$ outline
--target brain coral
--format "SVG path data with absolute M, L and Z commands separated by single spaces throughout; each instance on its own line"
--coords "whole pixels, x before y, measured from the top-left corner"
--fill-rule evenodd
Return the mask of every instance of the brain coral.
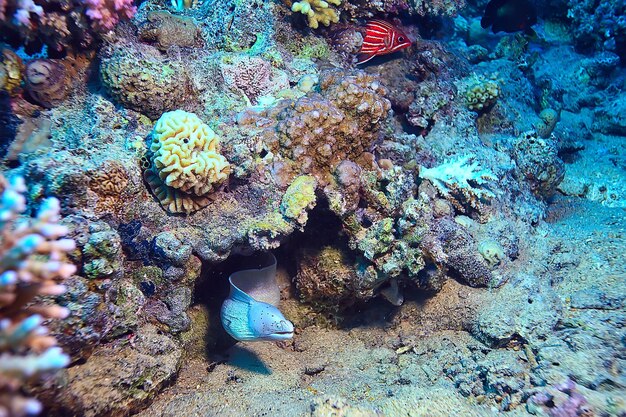
M 162 114 L 155 125 L 151 134 L 150 157 L 151 167 L 144 173 L 147 181 L 165 209 L 171 212 L 190 212 L 207 205 L 209 201 L 205 196 L 227 179 L 230 171 L 230 164 L 219 152 L 218 138 L 213 131 L 194 114 L 179 110 Z

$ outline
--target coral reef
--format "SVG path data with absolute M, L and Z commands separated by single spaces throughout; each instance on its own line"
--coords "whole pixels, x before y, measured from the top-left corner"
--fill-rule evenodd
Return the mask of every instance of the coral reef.
M 136 8 L 132 0 L 90 0 L 83 2 L 70 2 L 48 1 L 38 4 L 30 0 L 5 0 L 0 5 L 0 29 L 2 29 L 2 38 L 7 38 L 13 42 L 17 39 L 28 44 L 41 42 L 56 51 L 69 51 L 80 48 L 91 47 L 100 36 L 112 30 L 120 20 L 132 18 L 136 12 Z
M 8 393 L 41 401 L 21 403 L 54 417 L 118 415 L 376 415 L 489 416 L 624 415 L 622 357 L 623 276 L 626 130 L 621 2 L 538 1 L 537 37 L 521 32 L 494 35 L 479 25 L 488 0 L 465 3 L 461 0 L 291 0 L 117 1 L 0 0 L 0 108 L 2 173 L 9 178 L 25 177 L 30 187 L 23 195 L 31 211 L 11 214 L 10 227 L 33 229 L 50 206 L 45 197 L 55 195 L 53 233 L 66 233 L 65 250 L 28 254 L 26 265 L 67 266 L 65 256 L 77 267 L 42 287 L 49 295 L 29 289 L 30 301 L 14 311 L 56 311 L 56 317 L 37 319 L 25 343 L 58 344 L 55 369 L 71 361 L 70 367 L 2 381 L 1 407 Z M 296 331 L 254 335 L 280 343 L 235 343 L 220 322 L 220 307 L 228 297 L 229 277 L 242 269 L 242 255 L 271 250 L 277 262 L 272 297 Z M 369 22 L 380 18 L 399 28 L 412 43 L 402 54 L 377 59 L 354 68 Z M 22 281 L 0 288 L 0 334 L 30 321 L 29 314 L 17 317 L 4 297 L 28 288 Z M 20 358 L 44 353 L 24 344 L 1 352 Z M 3 233 L 2 242 L 19 243 L 20 233 Z M 20 181 L 2 186 L 23 193 Z M 513 10 L 526 2 L 506 2 Z
M 228 178 L 230 167 L 229 163 L 219 152 L 219 142 L 215 133 L 194 114 L 179 110 L 164 113 L 156 123 L 151 135 L 150 156 L 151 166 L 143 172 L 146 180 L 164 208 L 171 213 L 189 213 L 205 206 L 209 203 L 208 195 Z
M 428 15 L 434 16 L 443 15 L 453 16 L 454 15 L 465 6 L 465 0 L 437 0 L 433 1 L 423 0 L 407 0 L 407 1 L 415 12 L 416 13 L 421 16 Z
M 2 191 L 0 210 L 1 249 L 0 254 L 0 332 L 0 414 L 14 416 L 38 414 L 42 407 L 38 401 L 24 397 L 22 390 L 25 384 L 43 373 L 60 369 L 68 365 L 70 358 L 55 346 L 57 342 L 43 324 L 44 320 L 66 318 L 70 310 L 53 303 L 41 301 L 38 297 L 60 295 L 67 289 L 61 283 L 76 271 L 75 266 L 65 261 L 64 255 L 76 248 L 73 239 L 60 239 L 68 233 L 68 228 L 60 224 L 59 201 L 53 198 L 44 200 L 35 218 L 22 221 L 18 216 L 27 209 L 24 195 L 26 191 L 24 180 L 19 176 L 8 181 L 2 176 L 0 180 Z
M 622 58 L 625 43 L 626 45 L 626 19 L 623 18 L 626 14 L 626 3 L 620 0 L 616 1 L 601 1 L 600 2 L 567 0 L 567 16 L 572 25 L 574 38 L 578 47 L 587 51 L 599 50 L 616 51 L 622 51 Z

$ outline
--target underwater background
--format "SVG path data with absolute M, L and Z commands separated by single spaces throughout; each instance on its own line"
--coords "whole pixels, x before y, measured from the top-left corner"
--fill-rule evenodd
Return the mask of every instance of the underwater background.
M 626 416 L 626 0 L 0 0 L 0 417 L 43 416 L 351 416 L 536 416 L 559 417 Z

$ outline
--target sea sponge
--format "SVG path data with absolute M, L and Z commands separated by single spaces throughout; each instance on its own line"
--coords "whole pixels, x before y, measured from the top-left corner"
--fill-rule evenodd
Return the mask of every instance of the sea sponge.
M 56 106 L 65 99 L 68 90 L 67 86 L 66 67 L 61 63 L 56 60 L 48 59 L 37 59 L 27 63 L 24 77 L 25 87 L 30 96 L 38 103 L 45 107 L 50 108 Z
M 185 47 L 185 48 L 201 46 L 201 34 L 193 19 L 189 17 L 173 15 L 165 11 L 152 11 L 148 13 L 146 22 L 140 26 L 138 33 L 140 40 L 153 43 L 159 49 L 165 51 L 174 46 Z
M 178 61 L 166 61 L 156 48 L 145 46 L 143 48 L 135 50 L 117 46 L 110 55 L 102 59 L 100 69 L 103 84 L 109 95 L 128 108 L 145 114 L 154 119 L 159 117 L 164 112 L 179 108 L 186 99 L 194 96 L 186 71 Z
M 184 212 L 188 213 L 208 205 L 209 201 L 206 196 L 227 179 L 230 172 L 230 164 L 219 152 L 219 143 L 216 134 L 194 114 L 180 110 L 164 113 L 155 125 L 151 134 L 150 156 L 151 166 L 144 174 L 147 181 L 165 209 L 173 213 Z
M 338 6 L 341 4 L 341 0 L 330 0 L 326 1 L 322 0 L 303 0 L 298 2 L 294 2 L 292 6 L 292 12 L 299 12 L 307 16 L 309 27 L 316 29 L 319 27 L 319 23 L 321 23 L 325 26 L 329 26 L 331 22 L 336 24 L 339 20 L 339 12 L 335 9 L 330 7 L 328 3 Z
M 492 239 L 488 239 L 479 243 L 477 248 L 479 252 L 490 267 L 493 267 L 500 264 L 505 257 L 504 251 L 501 245 L 496 241 Z
M 534 126 L 536 132 L 541 138 L 546 139 L 550 137 L 559 119 L 559 115 L 557 111 L 550 108 L 546 108 L 539 113 L 539 120 Z
M 308 248 L 300 250 L 297 254 L 297 262 L 298 270 L 295 281 L 299 296 L 302 301 L 310 303 L 316 307 L 326 310 L 337 310 L 348 307 L 355 301 L 354 283 L 358 281 L 357 275 L 354 266 L 354 260 L 346 248 L 331 246 L 326 246 L 319 248 Z

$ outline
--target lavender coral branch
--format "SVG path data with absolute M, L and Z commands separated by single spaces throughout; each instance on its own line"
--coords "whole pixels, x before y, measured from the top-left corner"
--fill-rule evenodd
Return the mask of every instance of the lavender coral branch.
M 36 400 L 25 397 L 21 391 L 23 384 L 43 372 L 56 370 L 67 366 L 69 358 L 56 344 L 54 337 L 50 336 L 44 322 L 49 319 L 65 318 L 70 313 L 67 309 L 52 303 L 46 303 L 37 297 L 59 295 L 66 290 L 60 282 L 75 273 L 77 267 L 64 261 L 65 254 L 75 248 L 75 242 L 71 239 L 62 239 L 68 232 L 67 228 L 59 224 L 60 208 L 58 199 L 50 198 L 44 201 L 35 218 L 23 218 L 19 215 L 27 209 L 23 194 L 26 190 L 24 180 L 18 177 L 9 182 L 0 174 L 0 186 L 3 190 L 0 199 L 0 416 L 20 416 L 37 414 L 42 408 Z

